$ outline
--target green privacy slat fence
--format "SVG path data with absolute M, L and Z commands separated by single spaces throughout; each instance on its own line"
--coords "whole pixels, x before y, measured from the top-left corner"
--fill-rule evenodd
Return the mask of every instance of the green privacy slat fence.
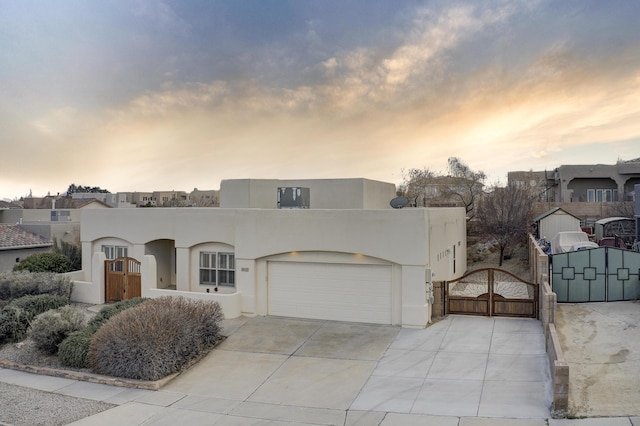
M 593 302 L 635 300 L 640 298 L 640 253 L 634 251 L 624 250 L 608 247 L 599 247 L 601 248 L 580 251 L 556 254 L 550 256 L 550 265 L 553 291 L 557 294 L 557 301 L 574 303 L 581 302 Z

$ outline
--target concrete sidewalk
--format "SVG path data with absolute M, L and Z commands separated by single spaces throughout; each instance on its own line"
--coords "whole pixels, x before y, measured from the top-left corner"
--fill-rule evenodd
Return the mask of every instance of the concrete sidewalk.
M 451 316 L 425 329 L 415 330 L 386 326 L 262 317 L 225 321 L 226 340 L 199 363 L 159 391 L 129 389 L 0 369 L 0 381 L 70 396 L 112 403 L 117 407 L 72 423 L 76 425 L 173 425 L 177 423 L 192 425 L 381 425 L 385 426 L 426 424 L 459 426 L 490 425 L 611 425 L 640 426 L 640 418 L 561 420 L 549 419 L 551 395 L 549 373 L 540 323 L 533 320 Z

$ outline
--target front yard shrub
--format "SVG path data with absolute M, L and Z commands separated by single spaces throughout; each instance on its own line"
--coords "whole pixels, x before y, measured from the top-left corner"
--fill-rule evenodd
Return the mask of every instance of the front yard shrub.
M 68 257 L 59 253 L 50 252 L 46 253 L 36 253 L 29 256 L 19 262 L 12 270 L 16 271 L 43 272 L 64 273 L 72 271 L 72 262 Z
M 0 312 L 0 344 L 13 341 L 19 341 L 23 339 L 26 333 L 28 326 L 28 321 L 21 310 L 8 308 L 10 309 L 3 308 Z
M 60 344 L 58 348 L 58 358 L 62 365 L 75 368 L 88 368 L 87 355 L 91 340 L 98 327 L 94 326 L 88 326 L 83 329 L 73 332 L 66 337 Z
M 31 337 L 39 350 L 46 354 L 53 355 L 58 352 L 58 348 L 62 341 L 71 333 L 83 328 L 85 320 L 85 313 L 80 309 L 68 305 L 57 309 L 49 310 L 37 316 L 31 324 Z
M 96 332 L 91 341 L 87 357 L 90 368 L 96 373 L 132 379 L 149 380 L 156 380 L 177 372 L 212 348 L 221 338 L 221 328 L 220 323 L 223 318 L 222 310 L 218 302 L 193 300 L 180 297 L 169 296 L 150 300 L 115 316 Z
M 30 324 L 36 316 L 51 309 L 56 309 L 63 306 L 68 305 L 69 301 L 68 297 L 46 294 L 39 295 L 30 295 L 19 298 L 12 301 L 2 308 L 0 312 L 0 344 L 10 341 L 15 342 L 23 340 Z
M 134 298 L 132 299 L 124 300 L 109 304 L 105 306 L 89 321 L 88 326 L 97 326 L 96 329 L 103 325 L 112 317 L 117 314 L 125 310 L 136 306 L 143 302 L 150 300 L 147 298 Z
M 59 241 L 54 238 L 54 252 L 65 256 L 70 259 L 71 265 L 71 270 L 74 271 L 81 270 L 82 266 L 82 252 L 80 243 L 78 240 L 75 244 L 63 241 Z
M 95 332 L 107 322 L 110 318 L 123 311 L 138 305 L 148 300 L 147 298 L 134 298 L 113 303 L 103 307 L 89 322 L 86 328 L 72 333 L 59 345 L 58 352 L 58 358 L 63 365 L 76 368 L 88 368 L 87 355 L 91 340 Z
M 6 272 L 0 273 L 0 299 L 5 300 L 16 299 L 26 295 L 49 294 L 70 297 L 72 289 L 72 283 L 69 278 L 53 273 L 34 273 L 22 271 L 20 272 Z

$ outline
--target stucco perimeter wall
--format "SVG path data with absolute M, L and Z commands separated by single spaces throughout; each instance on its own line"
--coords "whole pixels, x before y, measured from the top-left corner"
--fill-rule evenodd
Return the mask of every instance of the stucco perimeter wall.
M 394 184 L 359 178 L 353 179 L 315 179 L 303 180 L 253 179 L 242 179 L 222 180 L 220 190 L 220 208 L 250 208 L 277 209 L 277 187 L 304 187 L 310 189 L 310 209 L 390 209 L 390 202 L 396 195 L 396 189 Z
M 584 202 L 567 202 L 563 203 L 557 202 L 537 202 L 532 204 L 534 217 L 544 213 L 556 207 L 561 208 L 577 217 L 582 221 L 593 221 L 611 216 L 611 212 L 614 211 L 619 203 L 613 202 L 600 202 L 596 203 Z
M 554 417 L 565 417 L 568 409 L 569 383 L 569 366 L 564 357 L 555 326 L 555 315 L 557 303 L 557 297 L 550 287 L 548 270 L 549 266 L 548 257 L 538 245 L 534 237 L 530 233 L 529 238 L 529 260 L 532 278 L 539 286 L 539 318 L 542 324 L 545 335 L 546 352 L 549 359 L 550 372 L 553 385 L 553 400 L 552 413 Z

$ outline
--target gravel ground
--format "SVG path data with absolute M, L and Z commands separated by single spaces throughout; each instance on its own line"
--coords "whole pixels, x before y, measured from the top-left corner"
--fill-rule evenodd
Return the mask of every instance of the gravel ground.
M 0 359 L 11 361 L 18 363 L 37 366 L 48 367 L 58 369 L 72 369 L 61 364 L 57 356 L 53 355 L 46 355 L 37 349 L 32 339 L 27 334 L 27 338 L 18 343 L 10 343 L 0 346 Z M 83 310 L 87 321 L 96 314 L 87 309 L 93 305 L 86 304 L 72 303 L 71 305 Z M 77 371 L 89 371 L 88 370 L 74 369 Z
M 17 426 L 24 425 L 64 425 L 115 407 L 115 405 L 57 394 L 8 384 L 0 382 L 0 423 Z
M 64 425 L 115 407 L 115 405 L 101 402 L 67 396 L 4 383 L 0 381 L 0 424 L 17 425 Z M 24 364 L 62 369 L 66 368 L 59 363 L 57 356 L 46 356 L 36 349 L 33 341 L 27 337 L 23 342 L 6 344 L 0 347 L 0 359 L 11 361 Z M 82 309 L 91 305 L 74 304 Z M 87 318 L 92 317 L 93 313 L 86 311 Z

